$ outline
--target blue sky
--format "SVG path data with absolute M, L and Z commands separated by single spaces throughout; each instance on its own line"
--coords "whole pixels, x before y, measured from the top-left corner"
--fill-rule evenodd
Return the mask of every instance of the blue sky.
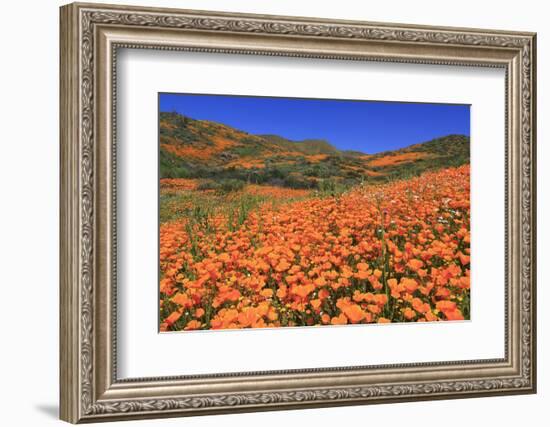
M 459 134 L 470 135 L 470 105 L 338 100 L 211 95 L 177 94 L 160 93 L 159 98 L 159 107 L 161 112 L 177 112 L 195 119 L 215 121 L 254 134 L 274 134 L 296 141 L 306 139 L 323 139 L 342 150 L 355 150 L 367 153 L 373 153 L 400 148 L 450 134 Z

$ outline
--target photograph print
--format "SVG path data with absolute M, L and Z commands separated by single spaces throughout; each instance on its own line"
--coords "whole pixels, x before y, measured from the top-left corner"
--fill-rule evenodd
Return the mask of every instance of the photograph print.
M 408 322 L 468 321 L 470 317 L 470 105 L 380 101 L 159 93 L 159 328 L 161 332 L 181 331 L 384 324 Z

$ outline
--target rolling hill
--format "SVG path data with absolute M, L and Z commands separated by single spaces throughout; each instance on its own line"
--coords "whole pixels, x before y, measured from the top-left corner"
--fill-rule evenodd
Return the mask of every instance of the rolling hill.
M 194 119 L 175 113 L 161 112 L 159 120 L 160 126 L 160 178 L 192 178 L 217 180 L 222 179 L 241 180 L 249 183 L 278 185 L 295 188 L 318 188 L 329 182 L 340 185 L 349 186 L 362 181 L 376 182 L 414 176 L 426 171 L 469 163 L 470 149 L 469 137 L 462 135 L 449 135 L 393 151 L 371 154 L 354 151 L 341 151 L 325 140 L 311 139 L 300 141 L 291 141 L 277 135 L 255 135 L 215 122 Z

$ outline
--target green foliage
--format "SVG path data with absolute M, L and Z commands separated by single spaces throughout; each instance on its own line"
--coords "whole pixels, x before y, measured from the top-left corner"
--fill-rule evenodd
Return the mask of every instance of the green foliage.
M 190 178 L 193 174 L 188 163 L 184 160 L 177 156 L 161 148 L 159 154 L 159 168 L 160 178 Z
M 284 180 L 284 186 L 287 187 L 297 189 L 305 189 L 312 188 L 313 182 L 309 180 L 300 174 L 293 174 L 287 176 Z
M 322 164 L 315 164 L 308 167 L 304 170 L 303 174 L 307 176 L 322 178 L 327 178 L 331 176 L 333 174 L 329 168 Z
M 214 190 L 222 193 L 226 193 L 237 192 L 242 190 L 246 184 L 244 181 L 236 179 L 222 179 L 217 181 L 210 179 L 206 179 L 199 182 L 197 186 L 198 191 Z
M 222 192 L 226 193 L 235 192 L 239 191 L 243 189 L 245 185 L 245 182 L 237 179 L 224 179 L 219 182 L 219 188 Z
M 259 156 L 261 155 L 263 151 L 262 147 L 257 145 L 250 144 L 248 145 L 239 146 L 231 148 L 231 152 L 241 157 L 252 157 Z
M 349 188 L 341 182 L 333 178 L 328 179 L 324 179 L 318 182 L 318 192 L 321 197 L 332 197 L 340 195 Z
M 245 194 L 241 196 L 237 202 L 229 207 L 228 220 L 228 227 L 230 231 L 234 231 L 244 224 L 244 223 L 248 217 L 249 213 L 255 209 L 260 205 L 264 198 L 258 196 L 250 195 Z
M 197 190 L 201 191 L 212 190 L 218 190 L 219 188 L 219 184 L 212 180 L 203 180 L 199 182 L 197 186 Z
M 239 191 L 228 193 L 220 191 L 201 191 L 197 188 L 196 190 L 184 190 L 176 192 L 160 193 L 159 219 L 161 223 L 186 218 L 185 227 L 192 240 L 190 245 L 196 249 L 194 256 L 199 256 L 200 251 L 198 250 L 199 242 L 196 232 L 210 233 L 214 232 L 214 217 L 220 214 L 227 218 L 229 228 L 234 231 L 243 224 L 252 212 L 256 210 L 262 203 L 270 203 L 274 208 L 309 196 L 290 197 L 283 199 L 274 198 L 268 195 L 257 195 Z M 204 188 L 214 185 L 216 190 L 219 190 L 220 184 L 212 181 L 203 181 L 198 185 Z
M 189 123 L 192 120 L 177 113 L 170 113 L 160 112 L 160 137 L 172 137 L 184 143 L 193 143 L 197 141 L 197 136 L 192 133 L 189 129 Z
M 324 154 L 340 154 L 339 150 L 333 146 L 328 141 L 317 139 L 308 139 L 300 141 L 291 141 L 277 135 L 259 135 L 265 140 L 272 144 L 275 144 L 289 151 L 298 151 L 307 155 Z

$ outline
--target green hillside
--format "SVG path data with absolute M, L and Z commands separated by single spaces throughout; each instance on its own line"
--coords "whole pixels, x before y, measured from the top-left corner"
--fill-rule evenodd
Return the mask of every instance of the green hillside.
M 426 171 L 469 163 L 470 149 L 469 137 L 462 135 L 450 135 L 397 150 L 374 154 L 367 154 L 355 151 L 340 151 L 327 141 L 311 139 L 300 141 L 292 141 L 276 135 L 255 135 L 215 122 L 194 119 L 175 113 L 161 112 L 160 117 L 160 178 L 196 178 L 208 180 L 236 180 L 250 183 L 278 185 L 296 188 L 321 188 L 339 186 L 345 187 L 366 181 L 379 182 L 397 178 L 414 176 Z

